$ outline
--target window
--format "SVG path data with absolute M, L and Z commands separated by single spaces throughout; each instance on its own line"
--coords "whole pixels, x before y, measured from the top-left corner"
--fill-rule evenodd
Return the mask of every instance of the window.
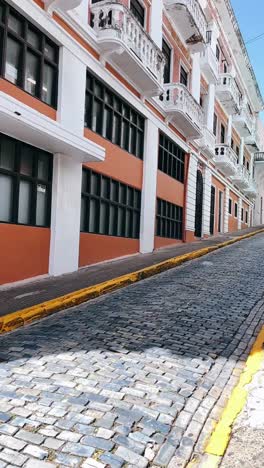
M 184 170 L 185 152 L 176 144 L 166 136 L 160 132 L 159 146 L 158 169 L 172 177 L 177 180 L 183 183 L 184 181 Z
M 250 166 L 249 161 L 246 162 L 246 167 L 249 172 Z
M 130 9 L 133 14 L 135 17 L 144 28 L 145 16 L 145 12 L 144 8 L 138 0 L 130 0 Z
M 218 45 L 216 45 L 216 55 L 217 61 L 220 61 L 220 49 Z
M 212 31 L 206 31 L 206 42 L 207 44 L 211 44 L 212 40 Z
M 221 126 L 221 136 L 220 134 L 221 141 L 219 141 L 223 144 L 225 144 L 225 132 L 226 130 L 224 125 L 222 123 Z
M 239 204 L 235 203 L 235 214 L 234 215 L 236 219 L 238 216 L 238 205 Z
M 234 141 L 232 137 L 231 140 L 231 148 L 234 149 Z
M 223 72 L 226 74 L 228 70 L 226 62 L 224 62 L 223 67 Z
M 59 47 L 54 43 L 44 34 L 34 26 L 5 2 L 1 1 L 0 6 L 0 56 L 2 58 L 0 66 L 0 73 L 4 78 L 20 88 L 49 105 L 56 108 L 57 104 L 58 64 L 59 56 Z
M 143 160 L 144 142 L 144 134 L 145 120 L 141 115 L 103 83 L 87 71 L 86 98 L 85 125 L 93 131 L 106 138 L 123 149 Z
M 13 139 L 0 133 L 0 222 L 48 227 L 50 223 L 51 190 L 52 174 L 52 155 L 19 141 Z
M 180 83 L 186 86 L 187 88 L 188 84 L 188 73 L 181 65 L 180 72 Z
M 246 211 L 245 214 L 245 221 L 247 225 L 248 223 L 248 211 Z
M 247 165 L 246 164 L 246 159 L 244 155 L 243 157 L 243 166 Z
M 157 198 L 157 224 L 156 235 L 160 237 L 170 238 L 177 239 L 182 239 L 183 217 L 183 208 L 166 201 Z
M 214 113 L 213 129 L 213 132 L 216 137 L 217 135 L 217 129 L 218 119 L 216 114 Z
M 170 83 L 171 62 L 171 50 L 165 40 L 163 40 L 162 43 L 162 49 L 163 55 L 165 59 L 164 76 L 164 83 Z
M 229 213 L 231 216 L 232 212 L 232 199 L 229 198 Z
M 239 146 L 236 146 L 236 153 L 238 157 L 239 155 L 240 150 Z
M 141 192 L 134 188 L 96 172 L 83 168 L 82 189 L 81 222 L 81 231 L 91 233 L 129 238 L 139 238 L 140 224 L 141 196 Z
M 241 208 L 241 221 L 244 221 L 244 210 L 245 209 Z

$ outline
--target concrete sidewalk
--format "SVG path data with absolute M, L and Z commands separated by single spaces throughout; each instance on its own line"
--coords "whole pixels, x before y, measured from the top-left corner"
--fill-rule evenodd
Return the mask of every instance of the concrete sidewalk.
M 257 226 L 232 233 L 224 234 L 187 244 L 180 244 L 159 250 L 149 254 L 140 254 L 126 258 L 96 265 L 85 268 L 73 273 L 56 277 L 47 277 L 36 280 L 29 281 L 19 284 L 0 287 L 0 316 L 21 310 L 84 288 L 98 284 L 115 278 L 159 263 L 168 259 L 196 251 L 206 247 L 217 245 L 232 239 L 261 229 L 264 226 Z

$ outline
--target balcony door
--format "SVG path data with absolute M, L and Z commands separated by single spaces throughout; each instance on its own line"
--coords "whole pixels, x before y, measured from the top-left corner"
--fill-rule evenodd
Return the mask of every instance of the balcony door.
M 214 186 L 211 186 L 211 197 L 210 214 L 210 234 L 213 235 L 214 233 L 215 215 L 215 193 L 216 191 Z
M 218 231 L 219 233 L 222 232 L 223 228 L 223 200 L 224 196 L 223 192 L 219 191 L 218 206 Z
M 198 237 L 202 237 L 202 225 L 203 205 L 203 177 L 202 173 L 199 169 L 197 172 L 196 198 L 195 221 L 195 236 Z

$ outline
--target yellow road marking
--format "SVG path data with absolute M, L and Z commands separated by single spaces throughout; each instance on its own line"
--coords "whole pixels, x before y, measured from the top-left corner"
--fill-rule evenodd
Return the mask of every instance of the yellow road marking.
M 264 358 L 264 326 L 258 336 L 254 344 L 247 360 L 245 369 L 241 375 L 238 384 L 234 389 L 218 423 L 210 438 L 208 445 L 206 446 L 205 453 L 206 453 L 212 456 L 216 456 L 220 457 L 224 455 L 229 442 L 233 425 L 237 417 L 244 407 L 247 399 L 248 391 L 245 387 L 250 383 L 253 377 L 261 367 L 261 364 Z
M 66 295 L 47 301 L 37 305 L 8 314 L 0 318 L 0 334 L 8 332 L 41 318 L 43 318 L 61 310 L 75 306 L 108 293 L 150 277 L 180 265 L 188 261 L 195 259 L 222 248 L 264 232 L 264 228 L 250 233 L 237 237 L 223 243 L 201 249 L 196 251 L 172 258 L 152 266 L 115 278 L 111 280 L 76 291 L 70 293 Z

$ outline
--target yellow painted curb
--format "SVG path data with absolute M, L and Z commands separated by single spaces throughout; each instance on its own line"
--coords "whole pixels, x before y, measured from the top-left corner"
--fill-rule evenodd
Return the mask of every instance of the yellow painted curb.
M 247 399 L 248 391 L 245 387 L 250 383 L 253 377 L 260 368 L 264 357 L 264 326 L 258 336 L 252 348 L 246 363 L 246 366 L 240 377 L 238 384 L 234 389 L 229 400 L 215 429 L 211 436 L 208 445 L 206 446 L 205 453 L 214 457 L 216 456 L 221 457 L 225 454 L 230 438 L 233 425 L 237 417 L 245 405 Z
M 219 249 L 264 232 L 264 228 L 235 238 L 220 244 L 204 248 L 196 251 L 172 258 L 157 264 L 113 279 L 105 282 L 82 289 L 43 303 L 0 317 L 0 334 L 8 332 L 41 318 L 43 318 L 58 311 L 78 305 L 87 301 L 129 285 L 158 274 L 165 271 L 173 268 L 191 260 L 196 259 Z

